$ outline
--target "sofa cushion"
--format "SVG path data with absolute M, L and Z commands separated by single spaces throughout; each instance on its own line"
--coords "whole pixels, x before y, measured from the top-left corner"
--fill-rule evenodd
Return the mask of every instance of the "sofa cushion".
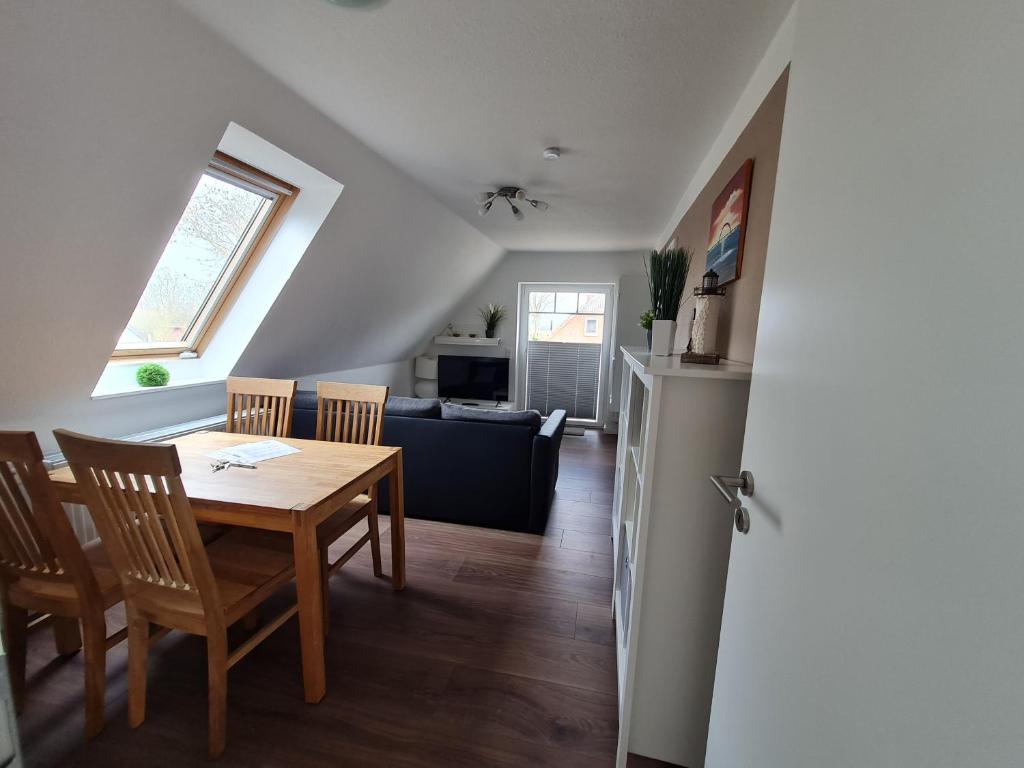
M 293 400 L 293 410 L 311 410 L 315 412 L 317 409 L 317 395 L 315 391 L 305 390 L 298 390 Z
M 442 417 L 442 409 L 440 400 L 436 399 L 393 396 L 388 399 L 385 408 L 386 415 L 408 417 L 437 419 Z
M 541 413 L 535 410 L 511 411 L 481 408 L 448 403 L 443 403 L 441 415 L 442 419 L 528 426 L 534 429 L 539 429 L 542 421 Z

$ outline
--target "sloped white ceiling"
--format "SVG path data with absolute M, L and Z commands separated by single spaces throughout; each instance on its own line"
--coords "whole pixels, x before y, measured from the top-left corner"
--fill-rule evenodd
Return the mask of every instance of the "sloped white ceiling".
M 391 0 L 367 10 L 344 9 L 321 0 L 177 0 L 199 18 L 329 116 L 436 193 L 443 202 L 505 248 L 527 250 L 591 250 L 646 247 L 654 244 L 793 0 Z M 497 184 L 520 184 L 553 205 L 548 213 L 527 212 L 527 222 L 517 223 L 502 205 L 480 220 L 472 196 Z M 553 143 L 566 147 L 566 155 L 557 163 L 544 162 L 540 151 Z
M 457 299 L 477 283 L 502 255 L 500 248 L 442 205 L 426 190 L 218 38 L 189 15 L 167 0 L 94 0 L 88 3 L 0 3 L 0 153 L 4 169 L 0 191 L 0 427 L 30 427 L 45 433 L 58 425 L 115 436 L 210 413 L 223 406 L 222 392 L 188 390 L 97 401 L 89 396 L 200 174 L 232 120 L 345 185 L 342 194 L 235 369 L 245 373 L 294 376 L 406 359 Z

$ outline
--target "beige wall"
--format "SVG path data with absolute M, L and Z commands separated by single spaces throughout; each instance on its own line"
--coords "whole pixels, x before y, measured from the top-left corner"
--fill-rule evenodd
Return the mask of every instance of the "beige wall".
M 689 297 L 681 309 L 679 316 L 689 318 L 693 310 L 692 288 L 698 284 L 705 270 L 705 255 L 713 201 L 747 158 L 754 157 L 754 164 L 741 276 L 728 286 L 720 317 L 718 352 L 730 359 L 752 363 L 762 288 L 788 79 L 788 68 L 778 80 L 703 190 L 677 225 L 668 242 L 675 238 L 677 246 L 693 249 L 694 256 L 684 297 Z

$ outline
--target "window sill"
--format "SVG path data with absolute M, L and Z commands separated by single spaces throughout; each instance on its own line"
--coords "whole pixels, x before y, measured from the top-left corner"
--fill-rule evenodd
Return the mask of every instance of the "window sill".
M 222 377 L 218 378 L 185 379 L 158 387 L 141 387 L 137 385 L 127 388 L 102 391 L 96 390 L 91 395 L 91 400 L 98 400 L 149 394 L 171 390 L 179 390 L 204 386 L 212 384 L 222 384 L 227 380 Z
M 190 352 L 193 350 L 183 350 L 178 352 L 171 352 L 139 354 L 114 355 L 109 358 L 108 364 L 115 365 L 136 365 L 145 364 L 153 362 L 165 362 L 169 360 L 190 359 L 198 359 L 198 354 L 188 357 L 181 357 L 182 353 L 187 351 Z

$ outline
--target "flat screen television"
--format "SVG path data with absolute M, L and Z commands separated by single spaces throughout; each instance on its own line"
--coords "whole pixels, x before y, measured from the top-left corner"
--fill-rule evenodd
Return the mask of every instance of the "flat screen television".
M 443 355 L 438 356 L 438 394 L 440 398 L 453 398 L 499 402 L 508 400 L 509 390 L 509 358 Z

